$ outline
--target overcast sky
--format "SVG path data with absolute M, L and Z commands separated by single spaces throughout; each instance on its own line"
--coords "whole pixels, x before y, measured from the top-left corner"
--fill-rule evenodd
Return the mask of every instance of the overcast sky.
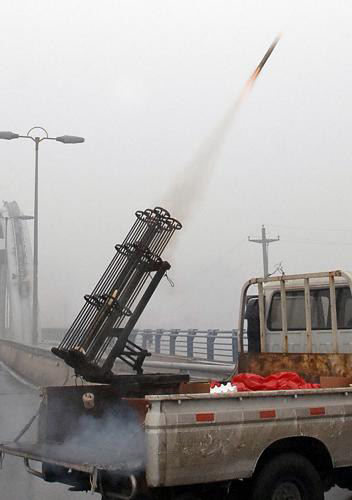
M 45 127 L 52 136 L 71 134 L 85 136 L 85 144 L 42 143 L 40 150 L 40 301 L 43 326 L 68 325 L 81 307 L 83 293 L 89 293 L 115 251 L 114 245 L 123 240 L 134 219 L 135 210 L 168 203 L 170 188 L 200 147 L 205 147 L 210 133 L 235 101 L 247 79 L 279 32 L 283 37 L 229 128 L 211 176 L 202 185 L 203 193 L 184 222 L 184 229 L 173 236 L 177 242 L 166 255 L 172 264 L 170 275 L 176 285 L 172 289 L 164 279 L 138 327 L 211 328 L 229 329 L 235 327 L 240 289 L 244 280 L 262 273 L 261 246 L 246 241 L 248 236 L 260 236 L 261 223 L 267 225 L 269 236 L 281 235 L 281 241 L 270 246 L 270 270 L 280 261 L 287 273 L 352 268 L 351 178 L 352 60 L 351 2 L 345 1 L 192 0 L 30 1 L 2 2 L 0 21 L 1 70 L 0 89 L 0 129 L 23 133 L 36 124 Z M 34 146 L 25 140 L 0 141 L 1 195 L 3 200 L 16 200 L 25 214 L 33 214 L 34 166 Z

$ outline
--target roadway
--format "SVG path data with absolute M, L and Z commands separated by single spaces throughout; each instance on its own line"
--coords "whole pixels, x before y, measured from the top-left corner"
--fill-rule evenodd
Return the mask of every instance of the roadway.
M 0 472 L 0 500 L 82 500 L 87 497 L 85 493 L 77 493 L 69 492 L 67 487 L 63 485 L 46 483 L 40 479 L 28 474 L 24 468 L 23 460 L 15 457 L 5 456 L 3 464 L 3 468 Z M 40 400 L 38 392 L 23 384 L 9 374 L 2 364 L 0 364 L 0 442 L 9 441 L 13 440 L 19 432 L 36 412 L 38 408 Z M 30 429 L 25 436 L 26 439 L 31 439 L 31 432 L 33 437 L 34 430 Z M 100 495 L 89 496 L 94 500 L 100 500 Z
M 27 473 L 24 468 L 22 459 L 6 456 L 3 465 L 3 469 L 0 473 L 0 500 L 82 500 L 87 497 L 85 493 L 70 493 L 65 485 L 47 483 Z M 40 401 L 38 392 L 17 380 L 0 363 L 0 442 L 12 441 L 36 411 Z M 352 492 L 335 488 L 325 495 L 326 500 L 352 500 Z M 34 429 L 30 429 L 25 437 L 30 440 L 33 435 Z M 99 495 L 89 496 L 94 500 L 99 500 Z

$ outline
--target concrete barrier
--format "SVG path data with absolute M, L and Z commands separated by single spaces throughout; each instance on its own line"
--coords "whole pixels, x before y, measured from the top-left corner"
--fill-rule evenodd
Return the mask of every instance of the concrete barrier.
M 10 340 L 0 339 L 0 360 L 17 374 L 29 382 L 37 386 L 64 385 L 74 385 L 76 381 L 75 375 L 73 370 L 61 360 L 52 354 L 49 347 L 36 347 L 29 345 L 21 344 Z M 185 373 L 196 379 L 217 378 L 223 378 L 231 374 L 234 368 L 233 364 L 226 364 L 203 362 L 189 362 L 187 358 L 165 357 L 156 356 L 150 360 L 146 360 L 143 366 L 146 373 Z M 115 369 L 121 373 L 133 373 L 121 362 L 116 362 Z
M 18 343 L 7 340 L 0 340 L 0 360 L 17 374 L 26 380 L 37 386 L 58 385 L 72 385 L 74 373 L 64 362 L 56 357 L 48 350 Z

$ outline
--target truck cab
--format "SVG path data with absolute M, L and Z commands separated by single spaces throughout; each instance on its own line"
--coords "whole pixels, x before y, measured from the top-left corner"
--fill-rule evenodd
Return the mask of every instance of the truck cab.
M 329 359 L 328 354 L 340 355 L 340 373 L 342 360 L 347 360 L 352 352 L 352 273 L 338 270 L 327 272 L 292 275 L 284 275 L 272 277 L 251 279 L 245 283 L 242 289 L 239 323 L 239 345 L 240 359 L 275 359 L 274 353 L 286 354 L 280 359 L 309 359 L 302 354 L 309 355 L 310 361 L 314 360 Z

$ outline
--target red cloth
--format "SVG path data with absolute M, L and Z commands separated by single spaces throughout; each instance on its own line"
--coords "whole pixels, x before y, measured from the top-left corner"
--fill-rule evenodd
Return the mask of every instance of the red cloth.
M 243 373 L 233 376 L 231 380 L 232 385 L 236 385 L 238 391 L 257 391 L 280 390 L 303 389 L 320 388 L 320 384 L 313 384 L 307 382 L 295 372 L 278 372 L 266 377 L 249 373 Z M 211 386 L 222 385 L 218 382 L 213 382 Z

